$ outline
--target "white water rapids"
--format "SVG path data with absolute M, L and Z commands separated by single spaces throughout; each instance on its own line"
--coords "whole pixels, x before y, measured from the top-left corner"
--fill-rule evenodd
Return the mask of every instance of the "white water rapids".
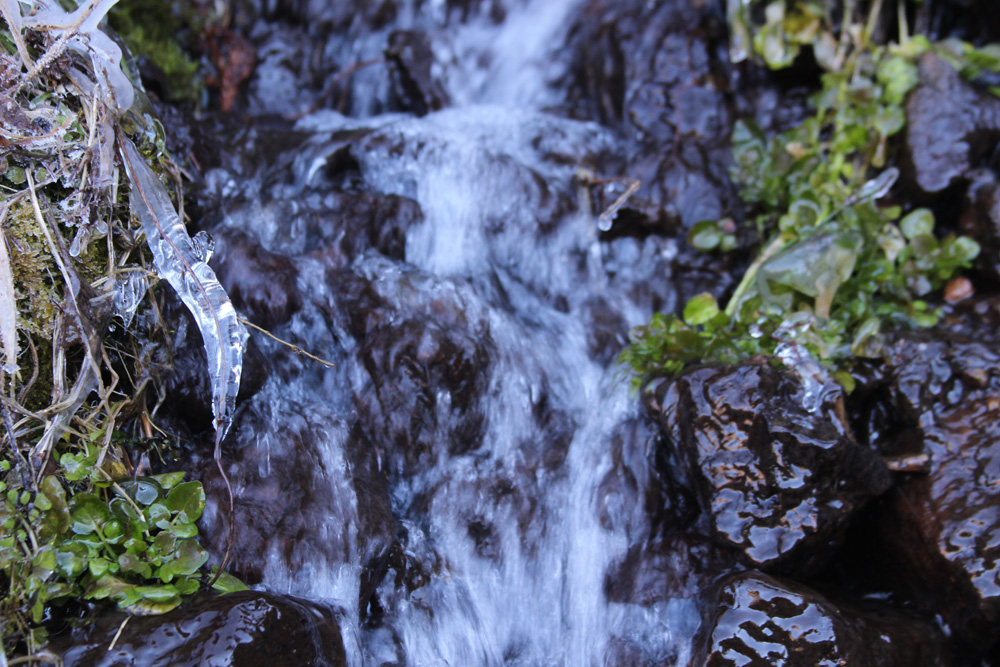
M 248 182 L 222 168 L 207 176 L 228 210 L 220 226 L 249 233 L 270 251 L 296 257 L 303 307 L 274 332 L 336 362 L 336 369 L 275 373 L 252 400 L 253 432 L 241 431 L 240 446 L 253 448 L 259 470 L 270 475 L 289 433 L 307 432 L 317 452 L 310 493 L 326 502 L 305 515 L 309 534 L 287 546 L 288 536 L 273 536 L 260 586 L 338 607 L 351 665 L 618 665 L 626 653 L 642 664 L 686 664 L 698 617 L 692 600 L 679 599 L 645 605 L 608 601 L 605 584 L 610 567 L 653 533 L 642 492 L 651 476 L 655 436 L 640 414 L 638 402 L 621 367 L 595 359 L 582 312 L 598 298 L 632 326 L 651 315 L 609 280 L 606 252 L 599 245 L 596 212 L 581 204 L 579 169 L 600 169 L 600 156 L 615 151 L 615 137 L 601 126 L 548 115 L 549 81 L 561 73 L 557 51 L 580 0 L 530 0 L 511 10 L 499 26 L 483 18 L 442 29 L 455 66 L 446 78 L 453 106 L 423 117 L 399 115 L 353 119 L 328 111 L 305 117 L 296 128 L 310 135 L 289 159 L 291 176 L 278 183 Z M 405 262 L 369 252 L 353 260 L 347 270 L 363 279 L 394 312 L 454 313 L 455 327 L 486 346 L 485 384 L 470 408 L 479 419 L 471 448 L 445 447 L 410 469 L 393 459 L 392 443 L 373 443 L 389 481 L 393 515 L 405 532 L 405 558 L 422 566 L 427 581 L 411 591 L 397 583 L 400 573 L 390 569 L 375 593 L 382 609 L 379 623 L 363 622 L 358 600 L 364 561 L 359 533 L 363 511 L 351 481 L 352 465 L 346 452 L 357 404 L 383 390 L 366 359 L 366 342 L 348 331 L 349 314 L 321 256 L 310 255 L 296 222 L 297 211 L 324 203 L 328 161 L 343 141 L 333 138 L 363 127 L 366 133 L 352 148 L 366 189 L 416 200 L 423 218 L 405 232 Z M 452 404 L 460 399 L 440 387 L 430 401 L 441 438 L 463 427 Z M 619 273 L 652 252 L 641 240 L 624 239 L 618 247 Z M 261 339 L 265 355 L 281 355 L 281 347 Z M 608 478 L 632 481 L 608 487 Z M 373 46 L 359 44 L 359 59 Z

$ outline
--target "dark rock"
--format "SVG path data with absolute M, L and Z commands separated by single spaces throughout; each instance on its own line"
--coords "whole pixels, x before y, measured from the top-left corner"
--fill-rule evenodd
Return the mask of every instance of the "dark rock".
M 643 544 L 635 544 L 622 560 L 614 564 L 606 574 L 604 589 L 608 601 L 649 606 L 680 598 L 693 599 L 700 597 L 713 581 L 722 574 L 741 569 L 733 552 L 722 548 L 693 531 L 651 540 Z
M 621 130 L 629 143 L 628 160 L 621 173 L 642 182 L 639 195 L 657 206 L 671 206 L 686 227 L 705 219 L 719 219 L 735 205 L 735 192 L 725 175 L 730 158 L 729 140 L 733 119 L 727 105 L 725 77 L 716 76 L 718 67 L 725 67 L 725 23 L 715 3 L 702 3 L 695 8 L 683 0 L 653 3 L 591 0 L 578 11 L 567 44 L 573 55 L 568 96 L 571 113 Z
M 314 255 L 321 256 L 331 266 L 344 266 L 370 248 L 392 259 L 405 260 L 405 242 L 407 230 L 422 220 L 422 213 L 418 204 L 409 198 L 388 194 L 349 191 L 324 194 L 320 205 L 300 218 L 295 224 L 304 234 L 303 239 Z
M 718 667 L 729 665 L 764 667 L 772 665 L 821 666 L 854 665 L 907 666 L 913 665 L 942 666 L 950 664 L 944 652 L 941 633 L 931 624 L 918 618 L 880 608 L 864 608 L 836 604 L 810 588 L 756 572 L 747 572 L 728 576 L 719 582 L 709 599 L 691 664 Z
M 966 205 L 960 219 L 961 232 L 971 237 L 979 243 L 981 251 L 975 262 L 975 268 L 993 280 L 1000 279 L 1000 180 L 994 170 L 982 168 L 970 171 L 967 175 L 970 182 L 966 196 Z
M 390 34 L 385 54 L 393 77 L 394 91 L 404 110 L 408 110 L 420 116 L 443 108 L 449 104 L 448 95 L 441 81 L 436 78 L 433 73 L 435 62 L 429 39 L 425 33 L 411 30 L 400 30 Z
M 87 628 L 75 628 L 69 637 L 56 638 L 51 645 L 62 657 L 66 667 L 111 667 L 162 667 L 194 665 L 236 665 L 243 667 L 343 666 L 347 664 L 340 626 L 331 611 L 311 602 L 275 594 L 247 591 L 221 596 L 205 596 L 195 599 L 168 613 L 157 616 L 130 616 L 118 611 L 100 615 Z
M 224 447 L 227 475 L 236 493 L 231 569 L 252 583 L 266 577 L 308 571 L 317 577 L 345 566 L 360 568 L 360 611 L 363 616 L 373 593 L 383 577 L 398 528 L 392 512 L 387 480 L 378 463 L 378 452 L 357 425 L 347 423 L 319 405 L 264 391 L 259 401 L 253 401 L 239 413 Z M 209 500 L 202 522 L 207 545 L 216 562 L 225 551 L 229 530 L 229 510 L 226 486 L 214 465 L 194 462 L 194 467 L 203 467 L 201 474 Z
M 948 331 L 950 335 L 963 337 L 967 339 L 993 343 L 1000 342 L 1000 296 L 996 295 L 978 296 L 954 305 L 946 305 L 943 309 L 943 316 L 939 328 Z
M 920 607 L 941 615 L 963 649 L 976 656 L 996 641 L 996 625 L 1000 620 L 1000 448 L 1000 358 L 994 344 L 942 338 L 923 333 L 900 336 L 889 348 L 891 367 L 888 376 L 893 404 L 901 424 L 900 437 L 909 445 L 906 453 L 923 456 L 926 472 L 906 475 L 886 500 L 879 527 L 887 549 L 894 553 L 896 582 Z
M 801 383 L 786 373 L 766 365 L 748 364 L 734 367 L 694 369 L 657 388 L 655 404 L 661 425 L 710 519 L 713 535 L 721 544 L 739 548 L 755 567 L 808 571 L 820 566 L 840 539 L 850 516 L 870 499 L 888 489 L 889 473 L 875 454 L 854 442 L 842 420 L 841 390 L 827 387 L 814 406 L 806 406 Z
M 224 228 L 217 231 L 215 235 L 216 247 L 213 264 L 216 275 L 240 313 L 259 326 L 270 329 L 286 322 L 301 306 L 301 297 L 297 287 L 298 271 L 291 259 L 265 250 L 245 233 Z
M 410 475 L 436 463 L 440 456 L 463 454 L 480 447 L 486 419 L 480 404 L 489 385 L 491 341 L 488 322 L 469 317 L 461 302 L 445 291 L 410 292 L 412 286 L 403 283 L 401 292 L 387 298 L 378 294 L 367 280 L 349 272 L 330 272 L 329 279 L 339 297 L 334 313 L 349 313 L 348 332 L 361 342 L 361 362 L 371 379 L 371 386 L 358 392 L 357 401 L 362 420 L 371 430 L 369 438 L 386 453 L 388 471 Z
M 980 158 L 991 151 L 1000 137 L 1000 100 L 976 90 L 963 80 L 953 67 L 930 51 L 919 60 L 920 85 L 910 96 L 906 104 L 907 122 L 906 138 L 909 164 L 906 169 L 911 172 L 917 186 L 926 193 L 934 193 L 945 189 L 966 173 Z

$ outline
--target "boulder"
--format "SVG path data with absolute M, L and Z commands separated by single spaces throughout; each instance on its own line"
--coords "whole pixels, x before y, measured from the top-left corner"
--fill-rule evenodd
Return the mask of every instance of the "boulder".
M 940 667 L 950 664 L 945 654 L 942 633 L 932 624 L 922 619 L 869 604 L 864 607 L 837 604 L 810 588 L 757 572 L 744 572 L 723 577 L 709 595 L 691 664 L 712 667 L 734 666 L 763 667 L 782 665 L 789 667 L 833 667 L 843 665 L 911 666 Z
M 656 388 L 656 398 L 651 402 L 675 454 L 709 519 L 712 535 L 720 544 L 739 549 L 748 563 L 755 567 L 808 572 L 817 570 L 830 555 L 855 511 L 890 486 L 889 472 L 875 453 L 855 442 L 843 420 L 842 392 L 830 385 L 818 396 L 809 398 L 802 383 L 789 373 L 764 364 L 750 363 L 736 367 L 697 367 Z
M 60 654 L 66 667 L 165 667 L 187 665 L 237 665 L 241 667 L 339 667 L 347 665 L 343 641 L 338 621 L 330 610 L 311 602 L 271 593 L 246 591 L 220 596 L 202 596 L 160 616 L 131 616 L 119 611 L 100 614 L 86 627 L 75 628 L 68 636 L 53 640 L 51 647 Z

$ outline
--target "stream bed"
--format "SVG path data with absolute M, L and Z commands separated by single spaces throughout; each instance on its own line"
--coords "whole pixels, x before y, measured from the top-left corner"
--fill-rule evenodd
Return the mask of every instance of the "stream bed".
M 576 0 L 394 0 L 354 2 L 263 0 L 239 5 L 233 23 L 256 52 L 256 66 L 230 111 L 193 120 L 163 106 L 172 151 L 196 165 L 191 218 L 215 238 L 214 268 L 238 310 L 253 323 L 333 364 L 331 369 L 255 332 L 245 360 L 243 390 L 222 458 L 235 492 L 235 538 L 229 568 L 259 592 L 194 603 L 162 618 L 131 621 L 110 654 L 99 650 L 121 625 L 116 616 L 64 652 L 67 664 L 603 665 L 910 665 L 987 664 L 1000 614 L 1000 452 L 1000 364 L 990 323 L 1000 309 L 988 296 L 949 311 L 948 326 L 933 334 L 899 334 L 897 365 L 870 369 L 856 393 L 759 363 L 692 371 L 673 383 L 655 379 L 639 393 L 616 358 L 632 328 L 706 290 L 719 298 L 731 293 L 748 257 L 697 252 L 684 241 L 688 228 L 701 220 L 743 215 L 727 172 L 735 119 L 752 116 L 765 131 L 785 127 L 804 116 L 806 89 L 796 81 L 729 63 L 724 2 Z M 204 482 L 210 499 L 200 528 L 216 564 L 224 551 L 229 522 L 226 489 L 211 460 L 211 416 L 198 332 L 175 304 L 177 360 L 160 415 L 189 447 L 180 463 Z M 948 192 L 985 245 L 997 238 L 1000 180 L 982 166 L 974 189 Z M 888 468 L 884 459 L 930 451 L 933 462 L 917 473 Z M 993 136 L 997 129 L 979 117 L 957 135 Z M 613 216 L 602 217 L 635 179 L 641 185 Z M 996 284 L 995 268 L 979 266 L 985 284 Z

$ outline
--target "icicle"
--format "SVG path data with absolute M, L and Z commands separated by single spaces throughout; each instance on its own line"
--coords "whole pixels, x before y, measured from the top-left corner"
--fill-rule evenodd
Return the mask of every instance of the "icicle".
M 130 327 L 132 320 L 148 289 L 148 282 L 145 272 L 131 271 L 117 278 L 113 304 L 113 315 L 121 317 L 126 329 Z
M 243 355 L 248 334 L 225 291 L 206 262 L 205 246 L 201 243 L 196 247 L 173 207 L 166 189 L 129 139 L 119 132 L 118 139 L 121 154 L 132 189 L 130 199 L 133 212 L 140 220 L 153 256 L 157 274 L 171 285 L 192 314 L 201 333 L 207 355 L 213 399 L 212 403 L 217 446 L 225 436 L 231 422 L 239 387 Z
M 121 68 L 122 53 L 120 47 L 97 26 L 117 0 L 91 0 L 70 13 L 48 0 L 35 0 L 38 10 L 35 14 L 22 17 L 20 22 L 24 27 L 51 33 L 67 47 L 90 58 L 94 76 L 106 105 L 122 114 L 134 102 L 134 90 L 131 83 Z M 53 45 L 52 51 L 56 57 L 60 48 Z M 48 64 L 40 61 L 36 66 L 40 69 Z

